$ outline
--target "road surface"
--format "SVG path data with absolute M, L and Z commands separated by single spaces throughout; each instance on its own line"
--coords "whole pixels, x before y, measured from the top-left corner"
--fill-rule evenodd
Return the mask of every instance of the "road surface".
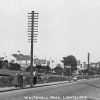
M 55 85 L 49 86 L 40 87 L 28 89 L 20 90 L 6 92 L 0 93 L 0 100 L 100 100 L 100 79 L 91 79 L 87 80 L 84 80 L 77 82 L 68 83 Z M 94 98 L 96 99 L 93 99 Z

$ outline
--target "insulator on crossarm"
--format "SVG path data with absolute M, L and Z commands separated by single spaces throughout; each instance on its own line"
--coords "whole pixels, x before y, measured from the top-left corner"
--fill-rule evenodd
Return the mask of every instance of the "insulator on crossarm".
M 32 32 L 28 30 L 27 32 L 28 32 Z M 30 33 L 28 33 L 28 34 L 29 34 Z
M 32 31 L 35 32 L 39 32 L 37 31 Z
M 39 29 L 35 28 L 33 29 L 37 31 Z
M 39 35 L 37 34 L 32 34 L 35 35 Z
M 39 13 L 34 12 L 34 15 L 39 15 Z
M 32 36 L 27 36 L 30 37 Z
M 29 26 L 27 27 L 31 27 L 33 26 Z
M 37 43 L 37 41 L 34 41 L 32 42 Z
M 37 22 L 39 21 L 35 21 L 33 22 Z
M 32 32 L 32 30 L 30 29 L 26 32 Z M 38 32 L 38 30 L 33 30 L 33 32 Z
M 32 41 L 35 43 L 37 43 L 37 41 Z M 28 43 L 31 43 L 31 41 L 28 41 Z
M 27 16 L 28 18 L 32 18 L 32 16 Z
M 33 17 L 29 18 L 27 19 L 33 19 L 31 18 Z
M 34 36 L 32 37 L 38 37 L 36 36 L 32 35 Z
M 39 19 L 35 17 L 34 17 L 34 19 Z
M 39 27 L 37 26 L 32 26 L 35 27 Z
M 28 23 L 29 25 L 33 23 Z
M 27 22 L 31 22 L 33 21 L 29 21 Z
M 27 14 L 31 14 L 33 13 L 29 13 Z
M 28 30 L 31 30 L 31 27 L 28 27 Z
M 38 25 L 38 23 L 34 23 L 34 25 Z
M 33 39 L 36 40 L 38 39 Z

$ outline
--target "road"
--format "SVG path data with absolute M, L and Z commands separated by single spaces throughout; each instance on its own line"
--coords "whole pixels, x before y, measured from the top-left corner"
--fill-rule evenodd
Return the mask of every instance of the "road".
M 28 89 L 20 90 L 6 92 L 0 93 L 0 100 L 100 100 L 100 79 L 90 79 L 88 80 L 84 80 L 76 82 L 61 84 L 49 86 L 40 87 Z M 95 99 L 88 99 L 90 98 L 97 98 Z

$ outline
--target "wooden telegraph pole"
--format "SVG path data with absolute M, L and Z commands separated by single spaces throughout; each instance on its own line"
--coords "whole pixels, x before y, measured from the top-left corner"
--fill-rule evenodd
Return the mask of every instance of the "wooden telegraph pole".
M 37 39 L 34 38 L 37 37 L 38 34 L 35 33 L 38 32 L 38 13 L 35 13 L 33 10 L 32 12 L 27 14 L 29 15 L 28 18 L 28 33 L 29 31 L 28 35 L 29 39 L 28 38 L 29 41 L 27 42 L 31 42 L 31 57 L 30 70 L 30 85 L 32 88 L 33 84 L 32 86 L 33 79 L 32 75 L 33 71 L 33 45 L 36 41 L 37 43 Z M 31 39 L 30 40 L 30 38 L 31 38 Z
M 88 53 L 88 67 L 87 69 L 88 73 L 88 77 L 89 75 L 89 68 L 90 64 L 89 66 L 90 60 L 90 53 Z

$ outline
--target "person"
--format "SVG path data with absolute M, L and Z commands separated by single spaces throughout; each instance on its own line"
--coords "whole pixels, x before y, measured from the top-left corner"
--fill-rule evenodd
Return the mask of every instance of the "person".
M 71 83 L 71 76 L 68 77 L 69 83 Z
M 26 78 L 27 77 L 23 76 L 23 84 L 24 88 L 26 84 Z
M 37 78 L 36 71 L 34 71 L 33 74 L 33 85 L 36 85 Z
M 14 84 L 15 88 L 17 88 L 19 84 L 18 83 L 18 73 L 16 73 L 14 77 Z
M 23 86 L 23 73 L 19 73 L 18 78 L 19 87 L 22 88 Z
M 42 74 L 41 77 L 41 83 L 44 83 L 44 78 Z
M 76 76 L 72 79 L 75 81 L 77 81 L 77 76 Z

